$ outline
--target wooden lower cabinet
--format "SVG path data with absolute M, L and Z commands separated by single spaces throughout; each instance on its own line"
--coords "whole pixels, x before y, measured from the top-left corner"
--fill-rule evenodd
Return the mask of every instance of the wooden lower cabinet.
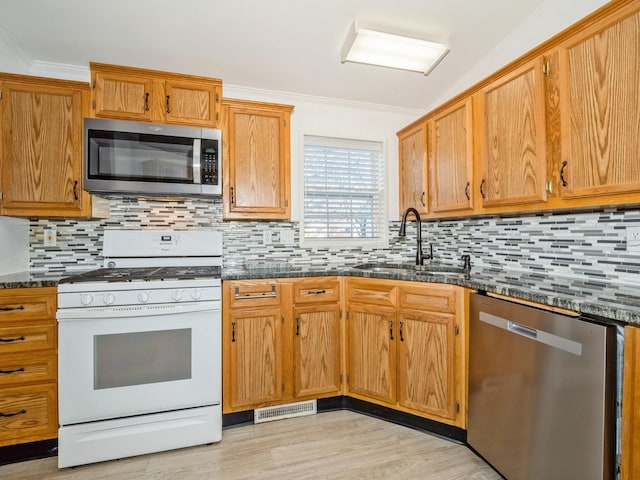
M 315 398 L 339 395 L 341 390 L 340 374 L 341 370 L 339 280 L 335 277 L 293 280 L 256 280 L 226 281 L 223 285 L 223 412 L 228 413 Z
M 347 316 L 348 346 L 347 387 L 349 395 L 459 427 L 466 428 L 466 363 L 464 338 L 466 311 L 466 292 L 461 286 L 352 278 L 347 280 Z
M 57 344 L 55 312 L 56 308 L 56 288 L 27 288 L 23 289 L 0 289 L 0 446 L 11 445 L 54 438 L 57 436 L 58 423 L 57 412 Z

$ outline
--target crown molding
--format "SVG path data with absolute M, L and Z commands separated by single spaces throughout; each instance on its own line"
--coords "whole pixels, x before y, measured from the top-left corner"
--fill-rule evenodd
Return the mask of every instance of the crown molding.
M 419 116 L 425 113 L 423 109 L 416 109 L 348 100 L 336 98 L 262 89 L 230 84 L 223 83 L 224 96 L 231 98 L 240 98 L 251 100 L 276 102 L 294 104 L 302 102 L 318 104 L 328 106 L 333 106 L 360 109 L 404 115 Z
M 45 77 L 59 78 L 60 79 L 81 81 L 86 82 L 90 82 L 90 71 L 89 66 L 85 67 L 74 65 L 50 62 L 37 60 L 33 62 L 29 72 L 33 75 Z

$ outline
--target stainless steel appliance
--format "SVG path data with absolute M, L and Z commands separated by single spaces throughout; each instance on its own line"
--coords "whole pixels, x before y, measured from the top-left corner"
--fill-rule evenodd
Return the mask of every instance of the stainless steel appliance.
M 615 328 L 506 301 L 472 293 L 470 323 L 468 444 L 509 480 L 600 480 L 614 478 L 615 420 Z
M 221 157 L 222 153 L 221 130 L 213 129 L 155 124 L 140 122 L 84 118 L 84 188 L 89 191 L 102 192 L 119 192 L 152 195 L 174 196 L 179 195 L 214 196 L 221 194 Z
M 222 238 L 220 232 L 202 231 L 126 231 L 106 230 L 104 236 L 105 268 L 73 276 L 60 282 L 58 295 L 59 415 L 59 468 L 218 441 L 222 432 L 221 389 L 221 293 Z

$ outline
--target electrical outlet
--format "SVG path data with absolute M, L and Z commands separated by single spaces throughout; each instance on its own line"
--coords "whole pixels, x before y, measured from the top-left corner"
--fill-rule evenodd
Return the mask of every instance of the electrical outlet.
M 282 229 L 284 230 L 280 230 L 280 242 L 285 245 L 293 245 L 294 243 L 294 231 L 289 229 Z
M 56 246 L 56 229 L 54 228 L 46 228 L 48 229 L 44 229 L 44 246 L 47 247 L 51 247 Z
M 627 251 L 632 252 L 640 252 L 640 227 L 626 227 L 627 245 Z
M 263 229 L 263 244 L 266 245 L 270 245 L 273 243 L 272 232 L 269 230 L 265 229 L 264 231 Z

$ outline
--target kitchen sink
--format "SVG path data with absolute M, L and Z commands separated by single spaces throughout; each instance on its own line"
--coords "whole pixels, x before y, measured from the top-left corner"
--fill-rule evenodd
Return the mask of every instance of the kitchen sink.
M 425 265 L 405 264 L 381 263 L 366 263 L 355 265 L 353 268 L 366 271 L 384 273 L 407 273 L 419 275 L 464 275 L 469 274 L 469 271 L 462 268 L 451 265 L 441 264 L 429 264 Z

